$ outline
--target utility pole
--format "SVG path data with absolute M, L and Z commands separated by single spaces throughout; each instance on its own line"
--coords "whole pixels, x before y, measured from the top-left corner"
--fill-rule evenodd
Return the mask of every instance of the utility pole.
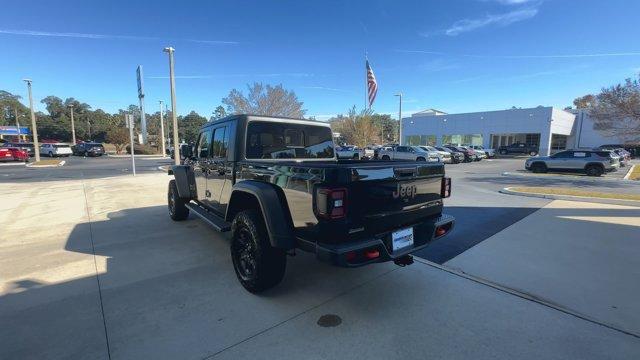
M 135 158 L 134 153 L 135 153 L 134 146 L 134 139 L 133 134 L 134 124 L 133 115 L 129 114 L 126 114 L 125 116 L 127 127 L 129 128 L 130 142 L 130 149 L 132 165 L 132 170 L 133 176 L 136 176 Z
M 174 68 L 174 53 L 175 49 L 171 47 L 164 48 L 164 52 L 167 52 L 169 56 L 170 86 L 171 97 L 172 115 L 173 131 L 174 153 L 174 161 L 175 165 L 180 165 L 180 155 L 179 142 L 178 127 L 176 113 L 175 85 Z
M 142 65 L 139 65 L 137 70 L 138 93 L 140 108 L 140 125 L 142 137 L 142 144 L 147 144 L 147 135 L 148 137 L 147 131 L 146 116 L 144 106 L 144 95 L 143 76 L 143 72 Z
M 19 117 L 18 113 L 17 106 L 14 106 L 15 120 L 17 128 L 18 136 L 18 142 L 20 143 L 22 142 L 20 129 L 20 125 L 18 117 Z
M 402 144 L 402 95 L 403 97 L 402 93 L 400 93 L 393 95 L 399 97 L 399 115 L 398 113 L 399 121 L 399 138 L 398 142 L 401 146 Z
M 76 143 L 76 138 L 74 120 L 74 106 L 72 103 L 70 106 L 69 104 L 71 119 L 71 124 L 72 138 L 72 142 L 75 147 Z
M 166 149 L 165 132 L 164 128 L 163 111 L 163 101 L 161 100 L 159 101 L 160 111 L 160 124 L 161 136 L 162 148 L 161 146 L 162 152 L 162 156 L 165 157 L 166 155 Z
M 23 79 L 27 84 L 30 107 L 30 110 L 32 126 L 32 134 L 34 146 L 35 159 L 36 163 L 40 161 L 40 151 L 37 132 L 36 121 L 33 104 L 32 91 L 32 79 Z

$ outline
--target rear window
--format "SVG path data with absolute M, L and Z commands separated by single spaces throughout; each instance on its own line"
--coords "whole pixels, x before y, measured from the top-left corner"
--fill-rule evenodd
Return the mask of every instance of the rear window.
M 246 143 L 246 159 L 325 159 L 334 158 L 334 150 L 331 129 L 328 127 L 300 124 L 271 122 L 263 121 L 253 121 L 248 124 Z
M 601 157 L 606 157 L 608 158 L 612 156 L 612 153 L 608 151 L 599 151 L 595 153 L 597 154 L 597 155 Z

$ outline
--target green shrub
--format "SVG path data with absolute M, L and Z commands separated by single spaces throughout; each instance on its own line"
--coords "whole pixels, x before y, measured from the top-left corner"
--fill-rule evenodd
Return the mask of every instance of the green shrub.
M 135 144 L 134 147 L 135 154 L 146 155 L 157 154 L 158 152 L 158 148 L 154 146 L 138 144 Z M 126 145 L 126 152 L 127 154 L 131 154 L 131 152 L 130 145 Z

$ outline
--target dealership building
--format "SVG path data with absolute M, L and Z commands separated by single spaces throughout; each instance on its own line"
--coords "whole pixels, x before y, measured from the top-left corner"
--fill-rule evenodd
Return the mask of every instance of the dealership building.
M 606 144 L 620 144 L 625 142 L 613 137 L 609 137 L 594 128 L 594 124 L 586 111 L 568 111 L 553 107 L 540 107 L 523 109 L 517 108 L 505 110 L 452 114 L 433 109 L 422 111 L 402 119 L 402 145 L 440 145 L 447 144 L 470 145 L 481 145 L 487 148 L 497 148 L 519 142 L 538 147 L 540 155 L 547 155 L 561 150 L 582 147 L 594 147 Z

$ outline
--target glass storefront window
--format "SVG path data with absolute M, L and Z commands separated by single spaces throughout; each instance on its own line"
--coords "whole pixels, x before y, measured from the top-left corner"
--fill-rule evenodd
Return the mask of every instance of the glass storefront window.
M 436 136 L 434 135 L 407 135 L 409 136 L 405 136 L 405 145 L 410 146 L 428 145 L 432 146 L 435 145 L 436 141 Z

